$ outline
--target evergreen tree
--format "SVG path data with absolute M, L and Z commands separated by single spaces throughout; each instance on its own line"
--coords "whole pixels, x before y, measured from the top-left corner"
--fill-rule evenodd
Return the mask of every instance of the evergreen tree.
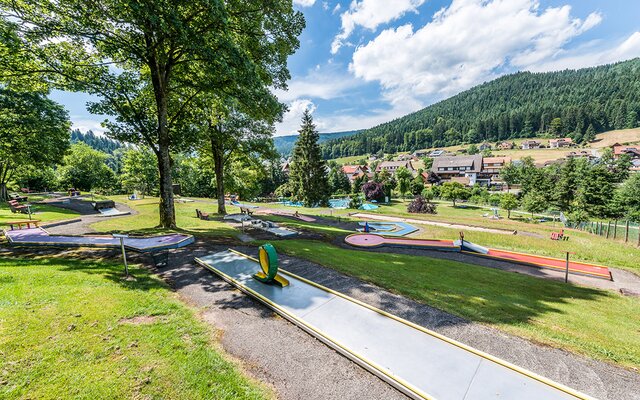
M 326 163 L 323 159 L 318 141 L 319 135 L 309 110 L 305 110 L 302 119 L 301 129 L 299 131 L 299 137 L 295 145 L 291 162 L 290 173 L 290 182 L 294 201 L 301 201 L 307 206 L 321 205 L 324 206 L 328 204 L 329 190 Z
M 596 139 L 596 132 L 594 127 L 593 124 L 589 124 L 589 125 L 582 139 L 583 143 L 588 143 Z
M 614 194 L 614 178 L 612 173 L 603 165 L 598 165 L 589 169 L 589 170 L 582 180 L 579 188 L 576 202 L 579 209 L 585 211 L 591 216 L 601 218 L 609 217 L 610 212 L 610 204 Z

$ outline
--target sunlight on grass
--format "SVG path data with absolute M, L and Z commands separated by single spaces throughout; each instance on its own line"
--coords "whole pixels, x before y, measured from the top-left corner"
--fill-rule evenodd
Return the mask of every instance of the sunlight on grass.
M 627 367 L 640 367 L 640 299 L 622 296 L 612 292 L 569 285 L 503 271 L 451 261 L 419 256 L 377 253 L 342 249 L 323 242 L 302 240 L 288 240 L 273 243 L 279 251 L 297 256 L 373 283 L 397 293 L 468 319 L 493 326 L 513 334 L 556 347 L 570 350 L 594 358 L 618 364 Z
M 73 211 L 42 204 L 32 204 L 32 219 L 38 220 L 44 222 L 54 222 L 76 218 L 80 215 Z M 8 221 L 24 220 L 28 220 L 29 218 L 28 214 L 16 213 L 12 213 L 7 203 L 0 203 L 0 225 Z
M 110 263 L 61 259 L 40 259 L 34 260 L 0 258 L 0 351 L 2 355 L 3 383 L 0 387 L 0 397 L 4 399 L 37 398 L 98 398 L 237 399 L 257 399 L 270 397 L 266 390 L 251 382 L 220 351 L 207 326 L 196 318 L 193 311 L 185 306 L 167 286 L 144 269 L 130 266 L 136 282 L 122 281 L 122 266 Z

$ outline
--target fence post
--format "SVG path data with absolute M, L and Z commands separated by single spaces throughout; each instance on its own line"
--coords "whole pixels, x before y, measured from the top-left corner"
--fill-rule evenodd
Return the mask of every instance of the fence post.
M 629 220 L 626 221 L 625 236 L 625 243 L 627 243 L 629 238 Z
M 638 231 L 637 246 L 640 247 L 640 225 L 638 225 Z
M 613 239 L 616 239 L 617 235 L 617 220 L 614 220 L 614 230 Z
M 607 228 L 606 236 L 607 240 L 609 238 L 611 223 L 611 221 L 608 221 Z

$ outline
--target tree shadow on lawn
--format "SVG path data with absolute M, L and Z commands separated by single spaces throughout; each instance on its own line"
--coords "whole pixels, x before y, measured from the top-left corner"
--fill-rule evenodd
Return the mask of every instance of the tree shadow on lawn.
M 334 267 L 331 261 L 324 264 L 329 268 L 321 267 L 312 272 L 297 269 L 294 261 L 282 264 L 286 269 L 297 272 L 335 290 L 351 295 L 369 303 L 367 293 L 376 292 L 374 300 L 385 310 L 412 320 L 420 319 L 421 312 L 428 316 L 429 325 L 451 324 L 463 322 L 449 316 L 433 314 L 430 310 L 434 308 L 473 321 L 510 325 L 518 325 L 542 318 L 546 314 L 567 313 L 560 307 L 574 301 L 597 301 L 613 295 L 604 290 L 594 289 L 566 284 L 455 261 L 437 259 L 420 256 L 408 256 L 396 254 L 380 253 L 373 259 L 364 261 L 357 265 L 346 257 L 338 257 L 345 262 Z M 374 287 L 367 287 L 369 283 L 388 290 L 391 294 L 385 293 Z M 289 254 L 304 258 L 304 251 Z M 404 302 L 403 298 L 411 299 L 412 306 Z M 603 307 L 612 304 L 608 301 Z

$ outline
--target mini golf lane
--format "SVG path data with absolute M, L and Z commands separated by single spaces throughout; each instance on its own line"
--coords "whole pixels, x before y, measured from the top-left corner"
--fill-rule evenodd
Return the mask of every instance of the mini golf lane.
M 73 236 L 51 235 L 45 230 L 41 228 L 5 231 L 5 235 L 11 244 L 27 246 L 50 246 L 73 247 L 86 247 L 115 248 L 120 247 L 120 239 L 109 236 Z M 169 235 L 142 237 L 133 237 L 124 239 L 125 247 L 130 250 L 140 252 L 156 251 L 182 247 L 190 244 L 194 242 L 194 237 L 190 235 L 178 234 L 169 234 Z
M 566 260 L 534 255 L 495 249 L 488 249 L 488 253 L 479 255 L 497 259 L 514 261 L 520 263 L 546 268 L 564 271 L 566 268 Z M 597 277 L 612 280 L 611 273 L 607 267 L 573 261 L 569 261 L 569 272 L 571 273 Z
M 345 237 L 345 242 L 350 245 L 357 247 L 371 248 L 387 246 L 420 248 L 449 251 L 460 251 L 460 247 L 455 245 L 454 241 L 444 240 L 413 239 L 403 238 L 389 237 L 378 234 L 353 234 Z
M 530 400 L 591 399 L 587 396 L 436 333 L 285 271 L 281 271 L 291 283 L 283 288 L 258 282 L 251 276 L 261 268 L 256 261 L 234 251 L 226 251 L 195 259 L 198 263 L 269 307 L 323 342 L 394 386 L 406 394 L 417 399 L 462 400 L 511 399 Z M 283 348 L 277 351 L 287 351 Z

